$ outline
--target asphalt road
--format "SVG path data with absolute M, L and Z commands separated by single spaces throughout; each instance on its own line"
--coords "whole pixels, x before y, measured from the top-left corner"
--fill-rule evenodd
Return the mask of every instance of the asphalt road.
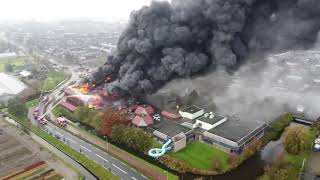
M 139 180 L 148 179 L 144 175 L 138 172 L 121 161 L 113 157 L 107 153 L 97 148 L 75 136 L 68 132 L 49 122 L 47 125 L 40 127 L 45 131 L 71 147 L 72 148 L 80 152 L 87 157 L 92 160 L 104 167 L 107 171 L 111 171 L 115 175 L 120 177 L 121 179 L 126 180 L 132 179 L 133 180 Z M 37 122 L 34 119 L 32 115 L 32 110 L 28 116 L 32 123 L 37 126 Z M 40 107 L 40 112 L 43 112 L 43 106 Z

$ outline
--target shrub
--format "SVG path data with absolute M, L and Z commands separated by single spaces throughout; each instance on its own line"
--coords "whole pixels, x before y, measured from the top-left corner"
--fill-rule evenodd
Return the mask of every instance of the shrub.
M 310 145 L 310 135 L 309 130 L 303 127 L 289 127 L 287 131 L 284 136 L 284 145 L 285 149 L 288 153 L 295 154 L 299 154 L 305 151 Z

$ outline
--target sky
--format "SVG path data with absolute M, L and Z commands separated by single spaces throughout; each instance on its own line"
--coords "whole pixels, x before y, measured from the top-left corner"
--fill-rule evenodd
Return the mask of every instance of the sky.
M 141 8 L 144 5 L 149 5 L 152 0 L 1 0 L 0 7 L 1 5 L 0 14 L 0 19 L 5 20 L 29 20 L 48 21 L 65 19 L 78 18 L 101 18 L 109 20 L 127 20 L 132 10 Z

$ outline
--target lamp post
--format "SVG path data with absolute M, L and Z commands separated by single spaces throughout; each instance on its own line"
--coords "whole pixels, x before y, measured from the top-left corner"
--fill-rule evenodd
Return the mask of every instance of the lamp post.
M 107 150 L 109 153 L 109 145 L 107 136 L 104 136 L 105 139 L 107 143 Z

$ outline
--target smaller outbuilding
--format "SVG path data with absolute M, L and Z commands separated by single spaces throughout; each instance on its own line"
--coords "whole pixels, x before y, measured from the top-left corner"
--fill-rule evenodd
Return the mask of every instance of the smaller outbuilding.
M 179 115 L 180 113 L 181 117 L 186 118 L 192 120 L 193 120 L 203 115 L 204 114 L 204 110 L 203 109 L 198 107 L 198 106 L 193 105 L 191 106 L 190 106 L 180 111 L 179 110 Z

